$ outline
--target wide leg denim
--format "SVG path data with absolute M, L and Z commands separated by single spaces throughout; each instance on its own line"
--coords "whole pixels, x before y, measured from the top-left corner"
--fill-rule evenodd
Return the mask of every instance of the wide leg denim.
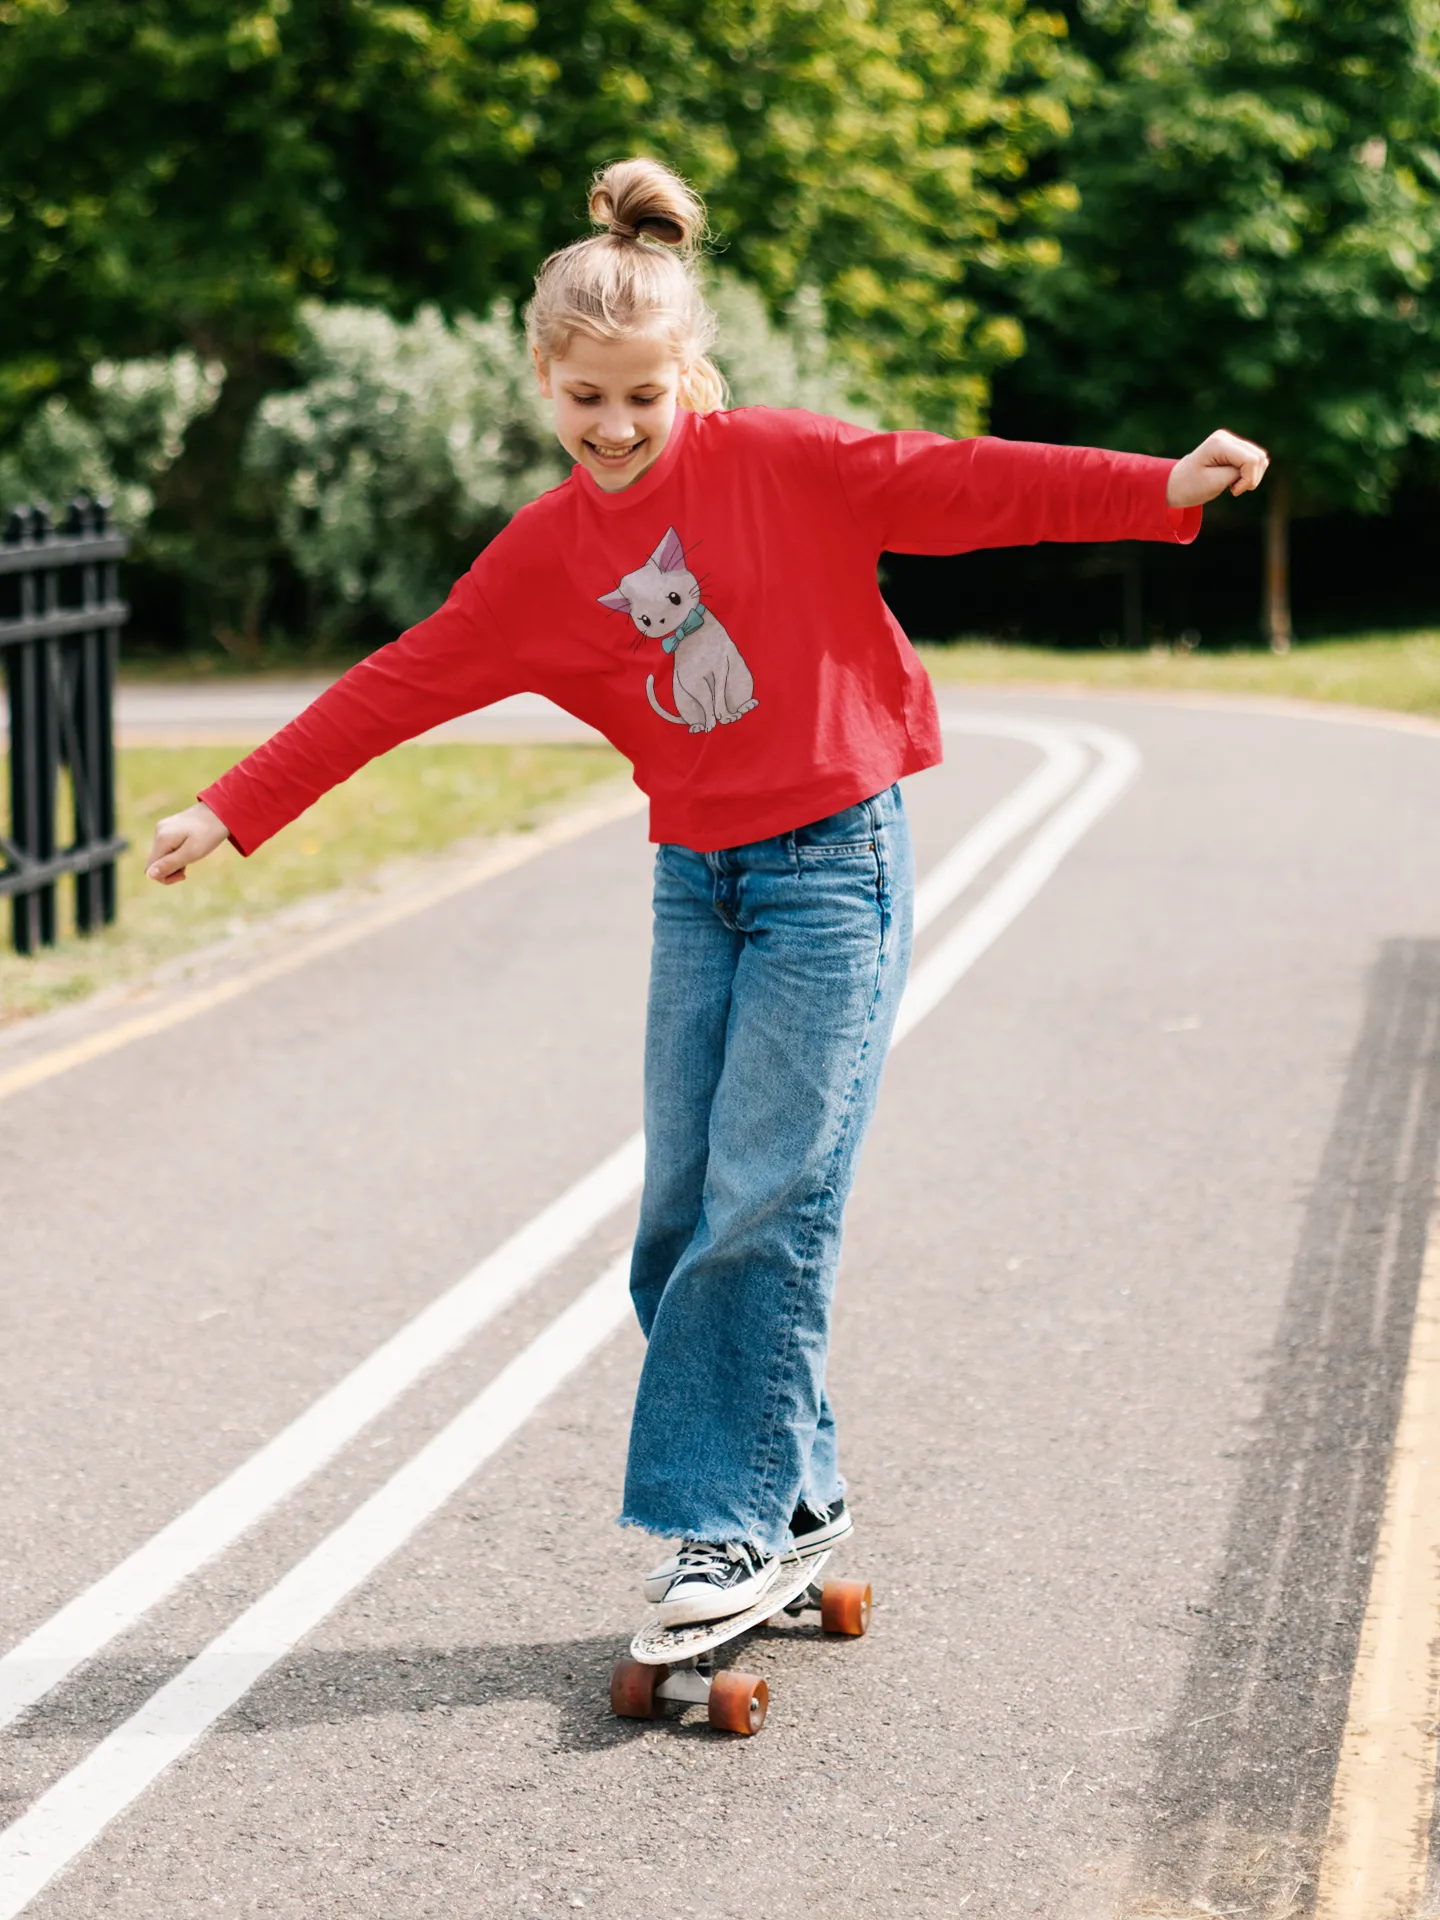
M 910 958 L 914 869 L 902 798 L 895 788 L 784 836 L 708 854 L 663 844 L 656 855 L 655 925 L 645 1058 L 646 1175 L 630 1285 L 647 1346 L 631 1431 L 622 1521 L 664 1536 L 748 1542 L 770 1553 L 784 1547 L 796 1504 L 825 1508 L 843 1492 L 825 1376 L 831 1308 L 845 1206 L 876 1097 Z

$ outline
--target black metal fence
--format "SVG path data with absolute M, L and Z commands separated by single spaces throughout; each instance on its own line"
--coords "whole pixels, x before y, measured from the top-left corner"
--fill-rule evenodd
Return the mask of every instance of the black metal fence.
M 25 955 L 56 939 L 58 883 L 65 874 L 75 876 L 75 923 L 82 932 L 114 920 L 116 908 L 115 860 L 127 844 L 116 835 L 112 708 L 119 630 L 129 613 L 118 591 L 118 562 L 128 547 L 124 537 L 109 528 L 104 504 L 76 500 L 57 529 L 39 507 L 11 512 L 0 542 L 0 650 L 8 695 L 10 818 L 8 837 L 0 833 L 0 896 L 10 896 L 14 949 Z M 67 847 L 56 846 L 62 827 L 62 775 L 69 772 L 74 836 Z

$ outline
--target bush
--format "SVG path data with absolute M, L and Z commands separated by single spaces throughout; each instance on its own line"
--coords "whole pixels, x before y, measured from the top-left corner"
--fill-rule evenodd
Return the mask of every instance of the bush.
M 251 429 L 246 462 L 270 486 L 288 558 L 311 587 L 316 635 L 322 642 L 371 625 L 403 629 L 439 605 L 454 579 L 518 507 L 564 478 L 571 464 L 553 436 L 548 408 L 539 396 L 527 347 L 512 308 L 500 301 L 485 319 L 447 319 L 426 307 L 411 322 L 398 322 L 376 308 L 310 305 L 299 355 L 300 386 L 265 399 Z M 721 273 L 710 291 L 721 325 L 717 355 L 738 404 L 800 405 L 859 417 L 827 352 L 816 294 L 799 295 L 781 328 L 771 322 L 757 293 L 734 276 Z
M 38 502 L 54 510 L 83 493 L 112 502 L 114 520 L 133 535 L 144 535 L 154 503 L 154 486 L 180 454 L 188 426 L 214 408 L 224 382 L 224 367 L 184 350 L 168 357 L 96 364 L 86 390 L 74 401 L 52 395 L 31 418 L 10 447 L 0 454 L 0 509 Z
M 318 638 L 329 639 L 375 614 L 391 627 L 406 627 L 433 610 L 456 577 L 518 507 L 563 477 L 569 466 L 551 433 L 526 348 L 508 304 L 501 302 L 484 318 L 445 319 L 435 308 L 424 308 L 407 324 L 371 307 L 309 305 L 297 359 L 302 384 L 264 400 L 251 428 L 246 456 L 251 472 L 270 483 L 282 541 L 299 574 L 310 584 Z
M 821 298 L 816 288 L 802 288 L 789 303 L 783 326 L 774 324 L 755 288 L 732 273 L 720 272 L 706 291 L 719 323 L 719 339 L 713 356 L 726 376 L 734 406 L 800 407 L 869 425 L 877 421 L 879 412 L 853 397 L 846 382 L 854 380 L 837 365 L 825 336 Z

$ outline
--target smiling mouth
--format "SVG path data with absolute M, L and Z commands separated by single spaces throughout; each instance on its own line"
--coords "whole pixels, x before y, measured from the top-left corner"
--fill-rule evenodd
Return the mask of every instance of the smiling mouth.
M 620 448 L 607 448 L 586 439 L 584 445 L 601 463 L 610 466 L 619 466 L 624 464 L 640 451 L 645 443 L 639 440 Z

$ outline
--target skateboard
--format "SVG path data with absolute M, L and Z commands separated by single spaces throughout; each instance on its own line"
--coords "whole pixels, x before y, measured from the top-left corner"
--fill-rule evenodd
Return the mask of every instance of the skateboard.
M 659 1719 L 667 1703 L 705 1705 L 711 1727 L 745 1736 L 756 1734 L 764 1723 L 768 1706 L 768 1687 L 764 1678 L 730 1669 L 715 1669 L 715 1650 L 783 1613 L 792 1617 L 818 1610 L 824 1632 L 855 1637 L 867 1631 L 872 1601 L 868 1582 L 819 1578 L 830 1556 L 828 1550 L 804 1560 L 783 1560 L 764 1595 L 748 1609 L 728 1618 L 665 1629 L 653 1618 L 634 1635 L 629 1656 L 618 1661 L 611 1675 L 611 1708 L 620 1717 Z

